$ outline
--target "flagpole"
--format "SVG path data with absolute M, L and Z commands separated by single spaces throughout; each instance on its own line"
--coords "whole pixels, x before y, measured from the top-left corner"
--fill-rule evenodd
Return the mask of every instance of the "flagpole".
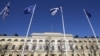
M 100 48 L 98 40 L 96 36 L 96 34 L 92 25 L 90 21 L 90 19 L 86 13 L 84 7 L 83 9 L 84 13 L 87 19 L 91 29 L 94 36 L 97 42 L 99 48 Z
M 69 54 L 67 53 L 68 47 L 66 46 L 66 44 L 68 44 L 68 40 L 66 41 L 66 38 L 65 38 L 67 36 L 65 35 L 65 25 L 64 25 L 64 17 L 63 16 L 62 6 L 60 7 L 60 10 L 61 10 L 61 17 L 62 17 L 62 27 L 63 27 L 64 40 L 65 39 L 65 48 L 67 48 L 66 50 L 66 56 Z M 67 42 L 67 43 L 66 43 Z
M 34 5 L 33 10 L 31 18 L 29 24 L 26 35 L 23 47 L 22 51 L 21 56 L 24 56 L 24 52 L 26 43 L 28 41 L 26 41 L 28 37 L 29 32 L 31 25 L 34 14 L 36 6 L 36 3 L 35 6 Z
M 1 14 L 4 12 L 5 8 L 10 2 L 11 1 L 9 1 L 0 13 Z

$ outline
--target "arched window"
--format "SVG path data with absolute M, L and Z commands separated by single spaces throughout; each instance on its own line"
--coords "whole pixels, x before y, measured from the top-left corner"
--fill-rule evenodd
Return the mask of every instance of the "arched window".
M 22 42 L 25 40 L 23 39 L 19 40 Z
M 43 42 L 43 40 L 39 40 L 39 42 Z
M 59 42 L 61 42 L 61 40 L 56 41 Z
M 79 39 L 79 43 L 82 43 L 81 39 L 80 41 Z
M 49 40 L 45 40 L 45 42 L 49 42 Z
M 15 49 L 15 45 L 14 46 L 13 44 L 12 49 Z
M 85 39 L 84 42 L 87 42 Z
M 75 43 L 78 41 L 74 40 Z
M 55 40 L 51 40 L 51 42 L 55 42 Z
M 27 40 L 27 42 L 30 42 L 30 40 Z
M 9 41 L 11 41 L 11 39 L 6 40 Z
M 5 41 L 5 39 L 1 39 L 1 41 Z
M 37 42 L 37 40 L 33 40 L 33 42 Z
M 73 41 L 69 40 L 70 43 Z
M 16 41 L 18 41 L 18 39 L 13 40 Z

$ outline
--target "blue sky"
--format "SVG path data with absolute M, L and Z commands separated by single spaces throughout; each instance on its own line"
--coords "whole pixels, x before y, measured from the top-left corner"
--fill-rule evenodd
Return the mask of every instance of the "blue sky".
M 23 10 L 27 7 L 32 5 L 37 4 L 37 5 L 34 17 L 32 23 L 31 28 L 29 34 L 33 33 L 34 32 L 41 32 L 39 33 L 48 32 L 59 32 L 63 33 L 62 28 L 61 18 L 61 14 L 59 10 L 58 12 L 55 16 L 51 16 L 49 11 L 51 8 L 58 7 L 62 6 L 63 7 L 63 11 L 65 23 L 66 35 L 67 33 L 70 34 L 82 36 L 91 36 L 93 35 L 87 20 L 84 14 L 83 9 L 84 8 L 88 10 L 92 15 L 92 18 L 90 20 L 92 24 L 97 35 L 98 36 L 100 36 L 100 21 L 99 23 L 100 19 L 100 0 L 0 0 L 0 12 L 8 2 L 9 1 L 11 1 L 10 12 L 10 14 L 4 19 L 6 20 L 2 20 L 2 16 L 0 16 L 0 34 L 6 33 L 5 34 L 11 35 L 15 33 L 18 33 L 20 35 L 25 36 L 25 35 L 27 31 L 28 25 L 30 20 L 31 14 L 29 15 L 25 15 L 23 12 Z

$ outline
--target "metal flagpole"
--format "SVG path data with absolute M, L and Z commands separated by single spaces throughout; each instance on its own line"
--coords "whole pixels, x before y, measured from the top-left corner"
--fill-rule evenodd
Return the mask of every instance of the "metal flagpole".
M 66 44 L 68 45 L 68 41 L 69 40 L 66 40 L 65 36 L 66 38 L 65 34 L 65 30 L 64 19 L 63 14 L 62 7 L 60 7 L 61 12 L 62 20 L 63 32 L 65 41 L 65 45 L 66 55 L 68 56 L 67 49 L 68 51 L 68 47 L 67 48 Z M 67 43 L 66 43 L 66 42 L 67 42 Z
M 26 41 L 28 37 L 29 32 L 31 25 L 34 14 L 36 6 L 36 3 L 35 6 L 34 5 L 33 10 L 31 18 L 29 24 L 26 35 L 23 47 L 22 51 L 21 56 L 24 56 L 24 52 L 26 43 L 28 41 Z
M 94 36 L 97 42 L 99 48 L 100 48 L 98 40 L 96 36 L 96 34 L 91 23 L 87 14 L 86 13 L 85 9 L 83 7 L 83 10 L 87 19 L 91 29 Z

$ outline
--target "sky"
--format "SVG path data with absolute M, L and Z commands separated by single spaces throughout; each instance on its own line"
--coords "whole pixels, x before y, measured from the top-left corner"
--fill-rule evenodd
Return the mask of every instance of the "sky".
M 52 32 L 58 32 L 63 33 L 61 14 L 61 13 L 59 10 L 55 16 L 52 16 L 50 13 L 50 9 L 53 8 L 62 6 L 63 13 L 65 25 L 65 30 L 66 34 L 70 34 L 82 36 L 93 36 L 93 34 L 90 27 L 88 22 L 83 11 L 83 7 L 84 8 L 90 12 L 92 16 L 90 19 L 90 20 L 92 24 L 94 29 L 97 36 L 100 36 L 100 21 L 99 23 L 100 19 L 100 0 L 0 0 L 0 11 L 2 11 L 2 10 L 9 1 L 11 2 L 10 7 L 10 14 L 3 20 L 1 15 L 0 17 L 0 34 L 4 34 L 4 33 L 8 35 L 13 35 L 15 33 L 20 34 L 18 35 L 25 36 L 27 31 L 27 30 L 31 16 L 31 14 L 27 15 L 24 14 L 23 11 L 26 7 L 36 4 L 37 5 L 36 8 L 33 19 L 31 27 L 29 33 L 29 35 L 33 33 L 37 33 Z

